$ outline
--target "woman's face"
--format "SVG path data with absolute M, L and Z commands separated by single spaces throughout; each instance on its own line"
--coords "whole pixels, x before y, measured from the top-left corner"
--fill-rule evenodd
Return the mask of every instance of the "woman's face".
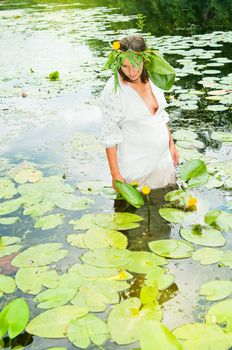
M 126 76 L 132 81 L 137 81 L 140 76 L 143 70 L 143 66 L 144 64 L 142 61 L 141 64 L 138 66 L 133 66 L 131 62 L 127 59 L 129 58 L 125 58 L 123 61 L 121 68 L 121 69 Z

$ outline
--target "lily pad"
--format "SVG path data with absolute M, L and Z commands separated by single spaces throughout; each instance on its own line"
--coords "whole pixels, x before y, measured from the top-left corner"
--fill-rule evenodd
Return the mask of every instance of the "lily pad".
M 97 228 L 90 229 L 87 231 L 83 238 L 85 243 L 86 248 L 93 249 L 104 247 L 120 249 L 125 249 L 127 245 L 127 237 L 123 234 L 122 233 L 115 230 L 112 230 L 104 228 L 96 227 Z
M 182 210 L 174 208 L 160 208 L 159 211 L 160 216 L 167 221 L 173 223 L 182 223 L 186 218 L 186 216 L 190 215 L 190 212 L 185 212 Z
M 18 298 L 9 302 L 2 310 L 0 314 L 0 338 L 3 338 L 7 331 L 9 336 L 12 340 L 14 338 L 22 332 L 27 324 L 29 320 L 29 318 L 30 312 L 29 307 L 25 300 L 22 298 Z
M 68 210 L 84 210 L 90 207 L 94 202 L 93 200 L 86 197 L 79 197 L 72 194 L 62 194 L 54 200 L 55 204 L 60 208 Z
M 185 242 L 181 240 L 169 239 L 165 239 L 167 240 L 160 240 L 149 242 L 149 248 L 154 252 L 159 255 L 164 257 L 177 259 L 182 258 L 186 258 L 191 256 L 191 252 L 194 251 L 194 247 L 189 243 Z
M 68 250 L 64 249 L 59 249 L 63 246 L 62 245 L 61 243 L 47 243 L 43 244 L 40 244 L 29 248 L 25 250 L 14 258 L 12 261 L 12 265 L 19 267 L 36 267 L 48 265 L 53 262 L 56 262 L 62 259 L 68 254 Z
M 162 317 L 162 312 L 160 307 L 158 303 L 152 303 L 142 306 L 140 299 L 134 297 L 126 300 L 119 304 L 115 306 L 108 316 L 108 326 L 112 339 L 118 344 L 129 344 L 134 342 L 140 339 L 141 332 L 141 328 L 145 320 L 160 320 Z
M 15 223 L 19 221 L 19 217 L 9 217 L 5 218 L 0 218 L 0 224 L 5 225 L 10 225 Z
M 26 328 L 26 331 L 31 334 L 46 338 L 63 338 L 67 336 L 67 327 L 71 321 L 84 316 L 88 313 L 88 310 L 84 308 L 72 305 L 65 305 L 67 306 L 62 306 L 48 310 L 40 314 L 30 321 Z M 54 320 L 59 320 L 59 322 L 54 322 Z
M 55 288 L 46 290 L 37 295 L 33 300 L 35 302 L 40 303 L 36 306 L 39 308 L 46 309 L 53 308 L 59 306 L 65 305 L 67 303 L 72 299 L 73 299 L 77 292 L 77 290 L 75 289 L 61 287 L 63 288 Z
M 232 335 L 225 332 L 225 330 L 220 327 L 216 325 L 210 325 L 202 323 L 193 323 L 189 324 L 186 324 L 175 329 L 174 329 L 173 333 L 181 342 L 183 346 L 183 349 L 190 350 L 204 350 L 208 349 L 213 350 L 227 350 L 230 348 L 232 341 Z
M 100 318 L 94 315 L 90 314 L 76 320 L 71 321 L 68 326 L 67 333 L 68 338 L 71 343 L 78 347 L 82 349 L 86 349 L 92 343 L 98 345 L 102 345 L 106 340 L 108 336 L 108 332 L 107 327 L 105 321 Z
M 210 281 L 203 284 L 200 289 L 199 294 L 204 296 L 207 301 L 215 301 L 224 299 L 228 297 L 232 292 L 232 281 L 216 280 L 214 281 Z
M 129 258 L 130 252 L 126 250 L 122 250 L 113 248 L 108 249 L 106 248 L 101 248 L 91 251 L 90 251 L 81 256 L 81 260 L 87 264 L 98 267 L 122 267 L 126 265 L 130 262 Z
M 31 182 L 33 183 L 37 182 L 41 179 L 43 175 L 42 172 L 32 168 L 27 168 L 29 169 L 24 169 L 20 170 L 16 173 L 14 177 L 14 181 L 18 183 L 23 184 L 27 182 Z
M 55 206 L 53 202 L 42 201 L 41 203 L 37 203 L 26 208 L 23 213 L 25 215 L 30 215 L 33 217 L 41 216 L 50 211 L 55 207 L 53 206 Z
M 140 338 L 141 350 L 154 350 L 154 345 L 156 349 L 158 349 L 179 350 L 183 350 L 183 348 L 181 344 L 168 328 L 167 328 L 160 322 L 153 320 L 147 320 L 142 324 L 141 334 Z
M 0 274 L 0 297 L 5 293 L 10 294 L 14 292 L 16 288 L 15 280 L 11 277 Z
M 168 288 L 173 284 L 175 280 L 175 276 L 172 274 L 166 274 L 166 273 L 165 269 L 159 268 L 154 268 L 147 273 L 145 281 L 145 284 L 149 286 L 153 286 L 155 283 L 160 291 L 164 290 Z
M 211 134 L 211 138 L 218 141 L 225 142 L 232 142 L 232 133 L 224 132 L 214 132 Z
M 231 332 L 232 330 L 232 299 L 227 299 L 229 300 L 222 301 L 218 303 L 212 305 L 206 314 L 205 318 L 205 322 L 208 324 L 216 324 L 222 325 L 223 323 L 224 328 L 227 332 Z
M 13 196 L 17 194 L 18 191 L 17 190 L 14 184 L 10 179 L 6 178 L 0 178 L 0 199 L 5 198 L 3 199 L 8 199 L 13 197 Z
M 80 233 L 78 234 L 71 234 L 67 235 L 66 239 L 68 243 L 72 246 L 79 248 L 83 248 L 83 249 L 87 248 L 86 245 L 86 244 L 84 240 L 85 234 L 80 234 Z
M 77 186 L 80 192 L 84 194 L 87 194 L 98 195 L 105 184 L 104 182 L 100 181 L 87 181 L 89 182 L 85 182 L 77 183 Z
M 217 263 L 220 261 L 223 255 L 223 252 L 220 250 L 212 248 L 201 248 L 192 253 L 192 259 L 196 261 L 198 261 L 203 265 L 207 265 Z
M 225 243 L 225 239 L 219 231 L 215 229 L 208 227 L 204 228 L 203 226 L 199 231 L 199 229 L 195 229 L 194 226 L 191 228 L 181 229 L 180 232 L 181 237 L 190 242 L 196 244 L 204 246 L 215 247 L 223 246 Z
M 56 271 L 54 270 L 48 270 L 48 266 L 45 266 L 41 267 L 37 267 L 29 268 L 31 267 L 21 268 L 19 269 L 16 274 L 15 280 L 18 288 L 22 290 L 24 293 L 33 294 L 37 294 L 41 291 L 42 287 L 43 286 L 49 288 L 56 288 L 58 285 L 59 277 Z
M 225 105 L 221 105 L 217 104 L 219 105 L 208 105 L 206 108 L 206 110 L 213 111 L 223 111 L 228 110 L 228 107 L 224 106 Z
M 18 210 L 22 204 L 22 199 L 20 198 L 16 198 L 18 199 L 14 199 L 0 203 L 0 215 L 4 215 L 9 214 Z
M 167 263 L 166 259 L 155 254 L 150 252 L 139 252 L 133 251 L 128 255 L 129 263 L 124 267 L 128 270 L 132 272 L 139 273 L 143 273 L 141 274 L 147 273 L 155 268 L 159 265 L 163 265 L 167 264 Z
M 43 230 L 51 229 L 56 227 L 62 224 L 63 224 L 63 219 L 64 215 L 60 214 L 51 214 L 46 216 L 45 216 L 38 219 L 35 223 L 34 227 L 36 228 L 40 228 Z
M 182 130 L 175 131 L 172 135 L 175 140 L 187 141 L 194 140 L 198 137 L 196 133 L 190 130 L 186 129 L 180 129 Z
M 186 140 L 184 141 L 177 141 L 176 145 L 183 148 L 192 149 L 201 149 L 205 147 L 204 143 L 198 140 Z
M 0 236 L 0 258 L 6 256 L 10 255 L 15 252 L 19 250 L 22 246 L 18 244 L 20 242 L 20 238 L 19 237 L 11 236 Z
M 232 250 L 227 250 L 229 251 L 224 251 L 220 261 L 220 266 L 224 266 L 232 268 Z

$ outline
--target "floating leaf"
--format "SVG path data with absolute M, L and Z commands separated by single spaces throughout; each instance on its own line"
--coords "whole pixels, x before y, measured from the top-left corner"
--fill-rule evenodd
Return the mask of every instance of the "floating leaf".
M 55 204 L 60 208 L 68 210 L 83 210 L 89 208 L 94 202 L 93 200 L 86 197 L 79 197 L 72 194 L 62 194 L 54 200 Z
M 66 239 L 69 244 L 75 247 L 81 248 L 85 249 L 86 247 L 87 249 L 86 244 L 84 240 L 85 234 L 80 234 L 81 233 L 77 234 L 71 234 L 67 235 Z
M 22 199 L 20 198 L 16 198 L 18 199 L 14 199 L 0 203 L 0 215 L 4 215 L 9 214 L 19 209 L 19 208 L 22 204 Z
M 0 199 L 4 198 L 7 199 L 12 198 L 18 192 L 15 186 L 11 180 L 7 178 L 0 178 Z
M 81 256 L 81 260 L 87 264 L 98 267 L 122 267 L 129 263 L 130 262 L 129 258 L 130 252 L 126 250 L 123 250 L 111 248 L 110 249 L 106 248 L 101 248 L 88 252 Z
M 199 294 L 204 296 L 207 301 L 215 301 L 227 298 L 232 292 L 232 281 L 216 280 L 214 281 L 210 281 L 203 284 L 200 289 Z
M 168 258 L 176 258 L 174 259 L 182 258 L 186 258 L 191 256 L 191 252 L 195 249 L 194 248 L 190 243 L 185 242 L 181 240 L 169 239 L 165 239 L 167 240 L 160 240 L 149 242 L 149 248 L 157 254 Z
M 68 325 L 71 321 L 84 316 L 88 313 L 87 309 L 72 305 L 68 305 L 64 306 L 61 306 L 44 312 L 40 314 L 30 321 L 26 328 L 26 331 L 31 334 L 36 335 L 40 337 L 51 338 L 63 338 L 67 336 L 67 329 Z M 54 322 L 54 320 L 59 320 L 59 322 Z
M 103 189 L 104 183 L 105 182 L 99 181 L 87 181 L 89 182 L 85 182 L 77 183 L 77 186 L 80 192 L 84 194 L 89 194 L 96 195 L 100 194 L 102 187 Z
M 213 264 L 218 262 L 220 261 L 223 254 L 224 253 L 220 250 L 212 248 L 201 248 L 192 253 L 192 259 L 196 261 L 198 261 L 203 265 Z
M 61 287 L 63 288 L 55 288 L 46 290 L 37 295 L 33 300 L 35 302 L 40 303 L 36 306 L 39 308 L 45 309 L 52 308 L 59 306 L 64 305 L 70 301 L 72 299 L 73 299 L 77 292 L 77 290 L 75 289 L 67 288 Z
M 139 252 L 133 251 L 126 257 L 129 259 L 129 263 L 125 266 L 126 269 L 132 272 L 138 273 L 142 273 L 142 274 L 146 273 L 155 268 L 159 265 L 163 265 L 167 264 L 167 263 L 166 259 L 156 255 L 156 254 L 149 252 Z
M 205 222 L 209 225 L 215 226 L 217 228 L 221 230 L 227 231 L 232 228 L 232 214 L 218 210 L 214 210 L 209 212 L 205 215 Z
M 24 293 L 33 294 L 38 294 L 41 290 L 42 286 L 49 288 L 56 288 L 58 285 L 59 277 L 56 271 L 54 270 L 48 270 L 48 269 L 47 265 L 42 267 L 37 267 L 29 268 L 31 267 L 21 268 L 19 269 L 16 274 L 15 280 L 18 288 L 22 290 Z
M 11 277 L 0 274 L 0 297 L 5 293 L 10 294 L 14 292 L 16 288 L 15 280 L 12 278 Z
M 225 243 L 225 239 L 219 231 L 215 229 L 206 227 L 206 228 L 203 227 L 196 229 L 193 224 L 193 227 L 189 229 L 181 229 L 180 232 L 181 237 L 190 242 L 196 244 L 204 246 L 214 247 L 223 246 Z
M 209 177 L 205 163 L 202 160 L 198 159 L 194 159 L 189 161 L 180 166 L 180 179 L 186 181 L 184 182 L 188 182 L 188 187 L 194 187 L 202 185 L 208 182 L 208 177 Z
M 15 252 L 19 250 L 22 246 L 18 244 L 16 244 L 20 242 L 20 238 L 19 237 L 11 236 L 0 236 L 0 258 L 6 256 L 10 255 Z
M 68 340 L 72 343 L 77 347 L 82 349 L 86 349 L 92 343 L 98 345 L 102 345 L 108 337 L 108 332 L 107 327 L 104 321 L 94 315 L 90 314 L 79 319 L 71 321 L 68 326 L 67 332 Z
M 12 339 L 14 338 L 22 332 L 27 324 L 29 320 L 29 316 L 30 312 L 28 305 L 25 300 L 21 298 L 17 298 L 9 302 L 2 310 L 0 314 L 0 338 L 1 338 L 8 332 L 9 337 Z
M 224 132 L 214 132 L 211 134 L 211 138 L 218 141 L 225 142 L 232 142 L 232 133 Z
M 114 188 L 109 186 L 105 186 L 101 189 L 100 193 L 103 197 L 108 198 L 115 199 L 117 197 L 117 193 L 114 189 Z
M 125 249 L 127 245 L 127 237 L 123 234 L 122 233 L 115 230 L 112 230 L 104 228 L 96 227 L 97 228 L 90 229 L 87 231 L 83 238 L 85 243 L 86 248 L 93 249 L 101 248 L 101 247 L 121 249 Z
M 157 349 L 180 350 L 183 350 L 181 343 L 179 343 L 176 337 L 161 323 L 157 321 L 153 320 L 145 320 L 147 321 L 142 324 L 141 334 L 140 338 L 141 350 L 154 350 L 154 346 Z
M 160 216 L 167 221 L 173 223 L 182 223 L 186 218 L 186 216 L 188 216 L 192 213 L 188 212 L 185 212 L 182 210 L 174 208 L 160 208 L 159 211 Z
M 63 246 L 62 245 L 61 243 L 47 243 L 43 244 L 40 244 L 29 248 L 25 250 L 17 256 L 12 260 L 12 265 L 19 267 L 33 267 L 44 266 L 49 264 L 53 262 L 57 262 L 63 258 L 68 254 L 68 250 L 63 249 L 59 249 Z
M 226 331 L 216 325 L 210 325 L 202 323 L 194 323 L 190 324 L 186 324 L 175 329 L 173 333 L 181 342 L 183 346 L 183 349 L 190 350 L 204 350 L 208 349 L 213 350 L 227 350 L 230 348 L 232 341 L 232 335 L 225 332 Z
M 14 181 L 18 183 L 23 184 L 27 182 L 31 182 L 33 183 L 37 182 L 41 179 L 43 175 L 42 172 L 39 171 L 35 169 L 31 168 L 26 168 L 28 169 L 24 169 L 20 170 L 16 173 L 14 177 Z
M 43 230 L 51 229 L 56 227 L 62 224 L 63 224 L 63 219 L 64 215 L 60 214 L 51 214 L 46 216 L 45 216 L 38 219 L 35 223 L 34 227 L 36 228 L 40 228 Z
M 0 218 L 0 224 L 5 225 L 10 225 L 16 223 L 18 220 L 19 222 L 19 217 L 8 217 L 6 218 Z
M 206 110 L 213 111 L 223 111 L 228 110 L 228 107 L 227 107 L 223 105 L 208 105 L 206 108 Z
M 229 251 L 224 251 L 220 261 L 220 266 L 226 266 L 232 268 L 232 252 L 231 250 Z
M 186 129 L 180 129 L 182 130 L 175 131 L 172 135 L 175 140 L 187 141 L 194 140 L 198 137 L 196 133 L 190 130 Z
M 228 332 L 232 332 L 232 299 L 227 299 L 229 300 L 222 301 L 218 303 L 212 305 L 206 314 L 205 319 L 206 323 L 209 324 L 215 324 L 215 323 L 224 325 L 224 329 Z
M 192 149 L 198 148 L 201 149 L 205 147 L 204 143 L 198 140 L 186 140 L 184 141 L 178 141 L 177 140 L 176 145 L 183 148 Z
M 108 327 L 111 334 L 111 338 L 118 344 L 129 344 L 139 339 L 141 332 L 141 328 L 145 320 L 151 319 L 152 320 L 160 320 L 162 317 L 162 312 L 160 307 L 158 304 L 154 303 L 147 304 L 141 307 L 141 303 L 140 299 L 136 298 L 130 298 L 115 306 L 109 315 L 108 320 Z
M 55 207 L 53 206 L 55 206 L 53 202 L 42 201 L 41 203 L 37 203 L 26 208 L 23 213 L 25 215 L 30 215 L 33 217 L 41 216 L 50 211 Z

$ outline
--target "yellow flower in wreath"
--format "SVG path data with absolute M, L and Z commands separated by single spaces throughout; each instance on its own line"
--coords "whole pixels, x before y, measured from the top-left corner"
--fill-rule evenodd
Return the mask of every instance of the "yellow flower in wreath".
M 121 49 L 120 48 L 120 42 L 118 41 L 114 41 L 112 45 L 115 50 Z

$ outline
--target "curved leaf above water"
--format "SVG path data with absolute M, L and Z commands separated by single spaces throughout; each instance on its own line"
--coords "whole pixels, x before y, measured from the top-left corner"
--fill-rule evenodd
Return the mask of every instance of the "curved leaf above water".
M 189 188 L 194 187 L 196 187 L 207 183 L 209 177 L 205 163 L 202 160 L 198 159 L 194 159 L 184 163 L 184 164 L 180 166 L 180 179 L 186 181 L 184 182 L 188 182 L 188 186 Z
M 108 316 L 108 325 L 111 336 L 114 341 L 118 344 L 129 344 L 139 339 L 141 332 L 141 328 L 145 320 L 160 320 L 162 317 L 162 312 L 160 307 L 157 303 L 152 303 L 142 306 L 140 299 L 136 298 L 130 298 L 115 306 Z

